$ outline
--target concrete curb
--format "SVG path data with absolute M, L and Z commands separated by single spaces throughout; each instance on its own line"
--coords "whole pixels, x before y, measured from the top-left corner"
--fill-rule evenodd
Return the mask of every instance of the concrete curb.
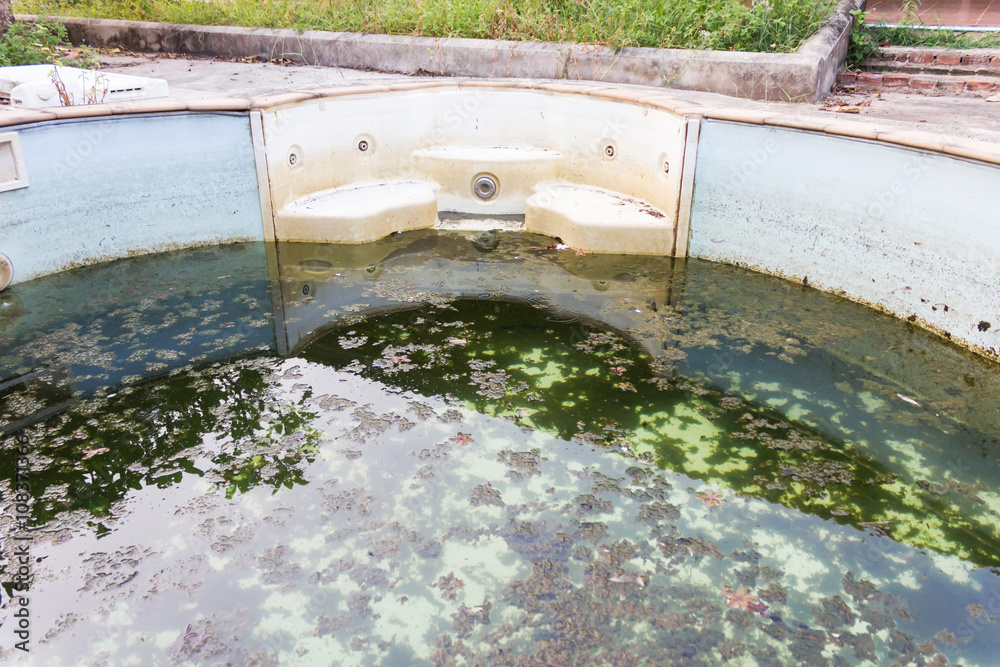
M 863 7 L 865 0 L 841 0 L 828 21 L 794 54 L 772 54 L 626 47 L 621 49 L 589 45 L 437 38 L 345 33 L 166 24 L 100 19 L 62 18 L 72 42 L 138 51 L 167 52 L 238 58 L 257 56 L 268 60 L 281 58 L 312 65 L 403 73 L 485 78 L 574 79 L 711 92 L 754 99 L 813 102 L 829 92 L 845 60 L 853 19 L 850 12 Z

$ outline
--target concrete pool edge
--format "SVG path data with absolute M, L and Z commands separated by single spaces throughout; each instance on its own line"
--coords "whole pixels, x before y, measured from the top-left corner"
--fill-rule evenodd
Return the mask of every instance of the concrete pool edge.
M 598 84 L 510 79 L 506 80 L 456 79 L 444 82 L 438 81 L 351 85 L 245 98 L 221 97 L 188 100 L 158 99 L 95 105 L 36 109 L 0 107 L 0 129 L 47 121 L 180 112 L 235 112 L 270 109 L 282 105 L 314 99 L 448 87 L 512 88 L 587 95 L 657 108 L 682 116 L 696 116 L 707 119 L 802 130 L 849 138 L 867 140 L 942 153 L 947 155 L 1000 165 L 1000 144 L 927 131 L 905 129 L 892 125 L 845 119 L 831 115 L 829 120 L 799 114 L 732 108 L 705 106 L 637 88 Z
M 406 36 L 191 25 L 56 16 L 65 25 L 72 43 L 139 51 L 184 53 L 231 58 L 283 59 L 318 66 L 371 69 L 376 62 L 380 71 L 413 74 L 424 73 L 461 77 L 585 80 L 711 92 L 755 99 L 813 102 L 829 92 L 845 60 L 855 11 L 863 8 L 864 0 L 839 0 L 831 15 L 796 52 L 784 54 L 628 47 L 618 49 L 596 45 Z M 24 15 L 17 20 L 35 20 L 33 16 Z
M 677 254 L 683 255 L 685 220 L 691 220 L 690 255 L 746 267 L 799 282 L 858 301 L 928 329 L 993 359 L 1000 358 L 996 288 L 997 258 L 989 255 L 992 237 L 1000 233 L 985 204 L 973 212 L 982 219 L 945 219 L 939 210 L 907 210 L 905 200 L 925 190 L 945 195 L 937 181 L 893 181 L 892 169 L 900 180 L 912 161 L 934 160 L 935 171 L 921 166 L 921 174 L 969 168 L 995 184 L 1000 177 L 1000 146 L 924 132 L 898 130 L 860 122 L 694 106 L 653 91 L 567 82 L 473 81 L 417 81 L 398 84 L 347 87 L 242 99 L 206 99 L 190 102 L 168 100 L 35 111 L 9 109 L 0 113 L 0 125 L 8 130 L 123 118 L 226 115 L 247 119 L 250 125 L 261 114 L 351 100 L 391 95 L 436 97 L 470 95 L 484 90 L 495 97 L 509 94 L 559 97 L 580 95 L 641 110 L 656 110 L 701 127 L 701 137 L 686 137 L 695 150 L 685 152 L 688 194 L 678 196 Z M 724 161 L 745 165 L 734 176 L 757 189 L 788 176 L 767 174 L 782 163 L 769 152 L 768 141 L 784 141 L 793 158 L 805 141 L 821 145 L 812 162 L 822 166 L 826 149 L 857 155 L 872 150 L 891 162 L 871 165 L 868 178 L 848 173 L 857 166 L 815 174 L 798 185 L 786 180 L 787 190 L 811 197 L 818 181 L 826 184 L 830 201 L 843 199 L 843 188 L 883 190 L 891 206 L 870 195 L 852 213 L 885 218 L 877 244 L 837 222 L 828 230 L 842 235 L 820 253 L 805 247 L 794 249 L 822 220 L 785 228 L 779 219 L 757 229 L 749 216 L 734 213 L 731 203 L 746 195 L 747 188 L 720 196 L 712 190 L 733 176 L 711 174 L 722 163 L 705 162 L 711 146 L 704 137 L 710 136 L 727 128 L 760 145 L 738 154 L 723 146 Z M 263 191 L 273 180 L 262 176 L 260 151 L 253 151 L 239 168 L 245 171 L 245 199 L 258 199 L 257 226 L 271 201 Z M 867 266 L 856 260 L 858 253 L 886 243 L 898 245 L 895 268 L 889 269 L 887 255 Z M 208 237 L 185 245 L 217 243 L 244 237 L 246 233 L 214 238 L 210 229 Z M 253 135 L 260 144 L 264 137 L 250 127 L 239 140 L 245 153 Z M 17 278 L 15 283 L 81 263 L 60 262 L 39 274 Z M 802 217 L 802 202 L 793 202 L 781 211 Z M 889 271 L 874 285 L 866 285 L 873 269 Z M 138 252 L 153 252 L 177 245 L 153 243 Z M 753 247 L 755 237 L 769 237 L 769 244 Z M 889 171 L 882 187 L 871 180 Z M 953 229 L 944 238 L 936 236 L 941 226 Z M 256 234 L 269 239 L 267 223 Z M 112 252 L 82 263 L 112 258 Z M 847 280 L 852 271 L 866 280 Z M 895 243 L 900 232 L 906 237 L 905 244 Z M 247 208 L 246 228 L 254 214 Z M 696 179 L 692 162 L 698 154 Z M 897 186 L 910 192 L 897 196 Z M 803 166 L 792 161 L 796 174 Z M 916 293 L 894 293 L 904 288 Z M 788 257 L 777 251 L 788 248 Z

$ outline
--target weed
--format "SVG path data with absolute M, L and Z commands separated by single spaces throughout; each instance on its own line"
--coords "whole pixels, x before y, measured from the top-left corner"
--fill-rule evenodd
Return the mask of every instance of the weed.
M 791 52 L 816 31 L 833 8 L 835 0 L 379 0 L 233 0 L 206 2 L 202 0 L 20 0 L 15 3 L 21 12 L 53 12 L 70 15 L 194 24 L 361 32 L 387 34 L 601 44 L 616 47 L 698 48 L 739 51 Z
M 854 68 L 877 51 L 880 45 L 874 31 L 865 24 L 866 12 L 859 10 L 851 11 L 854 21 L 854 26 L 851 34 L 846 61 L 846 67 Z
M 855 18 L 855 26 L 851 36 L 847 60 L 847 68 L 854 68 L 867 58 L 873 55 L 883 46 L 939 47 L 958 49 L 1000 47 L 1000 35 L 993 34 L 983 35 L 959 31 L 932 29 L 920 18 L 917 12 L 918 3 L 913 0 L 908 0 L 902 5 L 903 19 L 892 28 L 883 21 L 870 25 L 865 25 L 866 13 L 859 11 L 852 12 Z
M 81 99 L 77 99 L 73 93 L 69 92 L 59 70 L 59 66 L 54 64 L 50 77 L 57 91 L 62 106 L 71 106 L 77 104 L 100 104 L 105 102 L 110 86 L 107 76 L 100 72 L 80 72 L 80 79 L 83 87 Z
M 12 24 L 4 34 L 0 36 L 0 66 L 12 66 L 45 63 L 76 66 L 86 68 L 96 68 L 98 64 L 95 52 L 87 48 L 73 48 L 68 42 L 65 28 L 61 23 L 42 18 L 35 22 L 21 22 Z

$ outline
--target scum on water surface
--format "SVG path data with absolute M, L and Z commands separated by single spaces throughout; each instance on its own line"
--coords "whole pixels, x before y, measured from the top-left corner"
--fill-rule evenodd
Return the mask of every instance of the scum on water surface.
M 124 260 L 14 286 L 18 307 L 0 315 L 0 426 L 32 441 L 33 549 L 42 558 L 33 573 L 39 664 L 117 663 L 124 655 L 158 665 L 208 659 L 237 664 L 553 664 L 848 664 L 897 660 L 919 664 L 986 664 L 1000 649 L 994 622 L 1000 612 L 997 367 L 906 325 L 833 297 L 744 271 L 695 261 L 574 255 L 531 235 L 413 232 L 362 247 L 236 245 Z M 1 491 L 9 491 L 14 462 L 0 458 Z

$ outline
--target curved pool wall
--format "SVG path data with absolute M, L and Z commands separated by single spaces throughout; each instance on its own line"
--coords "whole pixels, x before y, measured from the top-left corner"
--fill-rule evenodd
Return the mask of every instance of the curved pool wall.
M 114 115 L 59 120 L 15 126 L 30 185 L 1 193 L 0 202 L 0 250 L 12 260 L 15 283 L 75 266 L 121 257 L 180 247 L 262 239 L 261 212 L 247 114 L 201 113 Z
M 849 297 L 928 328 L 989 357 L 1000 358 L 1000 266 L 995 192 L 1000 191 L 1000 147 L 989 144 L 852 122 L 684 105 L 651 89 L 551 83 L 473 81 L 353 87 L 242 100 L 162 101 L 36 111 L 5 109 L 0 115 L 3 136 L 16 135 L 28 185 L 0 191 L 0 251 L 11 259 L 14 284 L 79 265 L 172 248 L 251 240 L 299 240 L 362 243 L 396 231 L 444 224 L 469 229 L 511 226 L 554 236 L 583 251 L 690 256 L 745 266 Z M 492 177 L 496 192 L 484 200 L 473 189 L 480 176 Z

